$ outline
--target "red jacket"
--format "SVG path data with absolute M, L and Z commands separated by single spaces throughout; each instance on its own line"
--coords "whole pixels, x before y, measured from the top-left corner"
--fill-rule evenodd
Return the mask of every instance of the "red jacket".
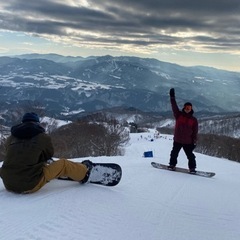
M 185 111 L 180 111 L 177 105 L 175 98 L 171 98 L 171 104 L 173 113 L 176 120 L 175 126 L 174 137 L 174 141 L 183 144 L 196 144 L 197 140 L 198 128 L 198 123 L 197 119 L 193 116 L 193 110 L 189 113 L 183 112 Z

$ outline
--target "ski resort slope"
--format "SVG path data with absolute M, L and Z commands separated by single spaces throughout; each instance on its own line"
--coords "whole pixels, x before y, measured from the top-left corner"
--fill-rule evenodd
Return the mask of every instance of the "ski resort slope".
M 197 176 L 156 169 L 150 166 L 151 161 L 161 162 L 167 164 L 172 144 L 172 135 L 163 135 L 156 139 L 153 130 L 147 133 L 139 134 L 131 134 L 131 139 L 124 156 L 88 158 L 95 162 L 115 162 L 121 164 L 123 171 L 123 175 L 121 183 L 114 187 L 106 187 L 88 184 L 83 185 L 73 182 L 55 180 L 49 183 L 37 193 L 25 195 L 19 195 L 6 191 L 0 180 L 0 239 L 13 240 L 43 240 L 50 239 L 67 240 L 182 240 L 239 240 L 240 234 L 240 164 L 228 160 L 211 157 L 196 153 L 198 169 L 216 172 L 216 176 L 211 179 Z M 181 150 L 178 166 L 187 167 L 187 162 L 183 152 Z M 153 151 L 153 158 L 143 158 L 144 151 Z M 74 159 L 74 161 L 81 161 L 84 159 Z

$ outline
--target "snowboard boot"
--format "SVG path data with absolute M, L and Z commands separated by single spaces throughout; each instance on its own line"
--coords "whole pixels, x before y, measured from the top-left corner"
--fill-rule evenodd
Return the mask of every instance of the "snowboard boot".
M 173 165 L 169 165 L 167 168 L 169 169 L 167 170 L 175 171 L 176 169 L 177 168 Z
M 196 174 L 196 172 L 195 168 L 191 168 L 190 170 L 189 168 L 189 173 L 192 174 Z
M 81 184 L 87 183 L 92 169 L 94 165 L 90 160 L 85 160 L 80 163 L 84 164 L 87 168 L 87 172 L 83 180 L 80 181 Z

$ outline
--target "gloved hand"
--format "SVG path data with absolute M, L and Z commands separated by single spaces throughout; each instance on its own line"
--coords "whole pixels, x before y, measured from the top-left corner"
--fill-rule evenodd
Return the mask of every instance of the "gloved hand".
M 169 93 L 171 98 L 175 98 L 175 92 L 174 88 L 171 88 Z

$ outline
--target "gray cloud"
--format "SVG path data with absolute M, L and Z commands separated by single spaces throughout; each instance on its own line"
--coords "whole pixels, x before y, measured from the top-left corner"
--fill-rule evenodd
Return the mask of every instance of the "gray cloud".
M 191 0 L 139 0 L 135 1 L 123 0 L 114 1 L 108 0 L 89 0 L 87 5 L 70 5 L 67 1 L 45 0 L 32 1 L 18 0 L 13 0 L 4 3 L 0 3 L 0 29 L 16 31 L 39 35 L 48 38 L 54 39 L 54 36 L 60 36 L 71 41 L 76 45 L 85 42 L 91 45 L 106 46 L 111 47 L 125 45 L 140 47 L 144 46 L 149 48 L 174 46 L 179 49 L 191 46 L 200 51 L 208 51 L 215 50 L 236 53 L 240 51 L 240 0 L 203 0 L 199 1 Z M 74 1 L 79 3 L 82 1 Z

